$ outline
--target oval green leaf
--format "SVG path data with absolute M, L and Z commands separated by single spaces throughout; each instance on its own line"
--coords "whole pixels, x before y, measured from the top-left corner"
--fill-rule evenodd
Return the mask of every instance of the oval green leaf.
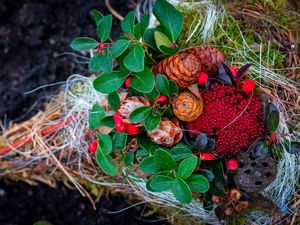
M 111 156 L 109 155 L 104 156 L 102 152 L 101 152 L 99 148 L 98 149 L 96 155 L 96 160 L 99 167 L 107 174 L 112 176 L 116 175 L 117 171 L 116 165 L 113 162 L 113 160 Z
M 165 150 L 161 149 L 157 149 L 154 154 L 155 161 L 158 166 L 159 166 L 161 170 L 166 170 L 164 171 L 172 170 L 175 166 L 175 162 L 171 155 Z
M 107 15 L 101 19 L 97 25 L 97 34 L 101 42 L 105 42 L 108 38 L 111 30 L 112 24 L 112 15 Z
M 145 54 L 144 50 L 140 44 L 136 44 L 132 50 L 128 53 L 124 59 L 124 64 L 127 69 L 134 72 L 140 72 L 144 70 L 144 60 Z
M 117 72 L 113 72 L 109 73 L 104 73 L 99 76 L 94 80 L 93 85 L 96 90 L 102 93 L 110 94 L 111 93 L 115 91 L 123 84 L 124 81 L 125 80 L 120 78 Z
M 92 108 L 91 112 L 90 112 L 88 120 L 90 128 L 92 129 L 99 128 L 97 127 L 101 126 L 101 119 L 105 116 L 105 112 L 103 108 L 97 104 L 95 104 Z
M 165 0 L 157 0 L 155 3 L 153 10 L 153 13 L 158 20 L 168 36 L 171 40 L 172 41 L 176 41 L 182 29 L 183 23 L 183 15 L 177 10 L 169 3 Z
M 90 59 L 89 64 L 89 71 L 94 72 L 111 72 L 112 70 L 112 58 L 110 53 L 108 49 L 104 49 L 104 54 L 99 54 L 97 53 Z
M 207 179 L 202 175 L 198 174 L 192 174 L 187 180 L 186 178 L 186 183 L 187 183 L 192 192 L 196 192 L 205 193 L 209 190 L 209 183 Z
M 155 130 L 157 128 L 161 121 L 161 115 L 155 115 L 152 113 L 151 113 L 145 118 L 144 125 L 146 130 L 149 131 Z
M 92 49 L 97 47 L 98 46 L 98 42 L 95 40 L 91 38 L 87 37 L 78 37 L 71 42 L 70 47 L 74 50 L 79 51 Z
M 134 29 L 135 17 L 135 13 L 134 11 L 130 11 L 126 16 L 121 22 L 121 27 L 123 31 L 123 32 L 128 33 L 132 33 L 133 35 Z
M 121 133 L 117 132 L 113 135 L 112 142 L 112 147 L 114 152 L 117 152 L 123 150 L 126 146 L 128 134 L 126 133 Z
M 98 132 L 97 133 L 98 143 L 98 147 L 103 154 L 104 156 L 105 154 L 105 156 L 110 154 L 112 150 L 112 141 L 109 135 Z
M 152 177 L 150 184 L 149 184 L 151 189 L 156 192 L 160 192 L 170 190 L 172 188 L 173 184 L 174 178 L 168 176 L 162 175 L 156 175 Z
M 172 191 L 176 199 L 182 203 L 187 204 L 191 202 L 192 200 L 192 193 L 189 187 L 186 182 L 182 179 L 178 177 L 177 177 L 173 183 L 173 186 Z
M 165 76 L 161 74 L 157 74 L 156 77 L 156 86 L 158 89 L 163 95 L 170 96 L 170 88 L 169 81 Z
M 142 172 L 146 173 L 147 174 L 153 174 L 155 173 L 160 169 L 155 160 L 153 156 L 149 156 L 151 157 L 144 158 L 141 162 L 139 166 Z
M 117 92 L 116 91 L 111 93 L 108 96 L 108 102 L 112 109 L 116 111 L 117 109 L 120 104 L 120 98 Z
M 170 151 L 169 153 L 170 153 L 175 161 L 178 161 L 185 158 L 193 155 L 192 151 L 190 150 L 189 146 L 186 145 L 182 143 L 179 143 L 173 147 Z
M 129 40 L 125 39 L 119 39 L 121 40 L 117 40 L 110 48 L 110 51 L 112 55 L 113 58 L 117 58 L 119 56 L 128 48 L 129 44 Z
M 183 179 L 185 179 L 189 177 L 193 172 L 196 168 L 197 167 L 198 159 L 196 156 L 192 156 L 185 159 L 180 163 L 177 171 L 177 175 Z
M 130 114 L 129 118 L 132 122 L 137 123 L 141 122 L 141 121 L 145 120 L 146 117 L 150 114 L 152 109 L 151 106 L 144 106 L 140 107 L 136 109 Z
M 132 78 L 130 82 L 132 88 L 140 92 L 144 93 L 148 93 L 152 91 L 154 87 L 154 75 L 152 71 L 152 70 L 145 66 L 144 70 L 141 72 L 135 74 Z

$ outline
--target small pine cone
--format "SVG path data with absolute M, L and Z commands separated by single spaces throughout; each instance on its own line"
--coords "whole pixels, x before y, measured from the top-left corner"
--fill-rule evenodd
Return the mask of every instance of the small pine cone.
M 123 101 L 121 103 L 117 110 L 121 115 L 123 119 L 123 122 L 127 123 L 134 124 L 129 118 L 130 114 L 136 109 L 143 106 L 148 106 L 150 105 L 149 101 L 142 97 L 138 97 L 134 96 L 133 97 L 129 97 Z
M 179 53 L 165 59 L 159 63 L 158 64 L 154 69 L 154 74 L 160 73 L 165 75 L 170 79 L 176 82 L 180 88 L 184 88 L 187 87 L 196 82 L 198 76 L 200 72 L 198 64 L 198 61 L 196 57 L 190 54 L 184 53 Z
M 166 118 L 162 118 L 162 120 L 159 125 L 156 129 L 152 131 L 148 131 L 148 134 L 152 141 L 157 144 L 165 146 L 171 146 L 177 143 L 182 139 L 183 133 L 182 126 L 178 120 L 174 118 L 170 119 Z
M 173 107 L 173 112 L 176 117 L 182 121 L 189 122 L 196 120 L 201 114 L 203 110 L 203 100 L 198 98 L 190 92 L 185 91 L 181 93 L 174 99 L 172 103 Z
M 196 57 L 199 63 L 199 68 L 200 72 L 204 72 L 210 75 L 210 76 L 214 76 L 218 75 L 218 69 L 221 63 L 226 61 L 225 60 L 224 53 L 218 49 L 214 47 L 210 46 L 198 46 L 200 47 L 196 47 L 190 48 L 182 52 L 190 54 Z

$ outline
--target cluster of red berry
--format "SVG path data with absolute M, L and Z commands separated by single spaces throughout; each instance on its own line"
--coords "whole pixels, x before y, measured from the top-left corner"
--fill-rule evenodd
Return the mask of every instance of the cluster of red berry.
M 98 54 L 102 54 L 103 55 L 104 54 L 104 50 L 102 49 L 106 46 L 105 45 L 104 43 L 99 43 L 98 46 L 97 52 Z
M 123 133 L 127 131 L 129 135 L 134 135 L 139 133 L 140 129 L 139 127 L 133 124 L 127 124 L 123 122 L 123 119 L 120 113 L 116 112 L 113 117 L 115 124 L 115 128 L 117 132 Z
M 203 93 L 204 106 L 204 110 L 200 117 L 187 125 L 190 131 L 196 131 L 189 134 L 193 137 L 196 136 L 196 132 L 202 132 L 210 135 L 214 135 L 216 139 L 216 149 L 223 154 L 232 154 L 239 153 L 243 149 L 248 148 L 254 140 L 262 135 L 264 130 L 263 117 L 263 112 L 260 103 L 260 99 L 255 94 L 244 97 L 241 92 L 237 91 L 234 87 L 216 83 L 216 84 L 211 85 L 210 89 Z

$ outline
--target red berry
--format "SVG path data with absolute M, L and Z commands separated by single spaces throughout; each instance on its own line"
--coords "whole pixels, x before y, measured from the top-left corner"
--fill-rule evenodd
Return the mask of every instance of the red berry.
M 208 74 L 204 72 L 201 72 L 198 77 L 197 80 L 197 82 L 201 84 L 205 84 L 207 82 L 208 78 Z
M 156 98 L 156 102 L 157 104 L 161 104 L 167 101 L 168 99 L 168 97 L 164 95 L 161 94 L 161 95 Z
M 104 43 L 100 43 L 99 42 L 98 47 L 102 49 L 103 48 L 105 47 Z
M 127 124 L 127 131 L 129 135 L 134 135 L 138 133 L 139 133 L 140 129 L 140 128 L 135 125 L 131 124 Z
M 116 112 L 113 117 L 113 119 L 115 123 L 119 123 L 123 122 L 123 119 L 120 113 L 118 112 Z
M 128 90 L 131 86 L 130 87 L 130 82 L 132 78 L 131 76 L 130 76 L 126 78 L 124 83 L 124 87 L 128 88 Z
M 90 143 L 88 147 L 88 151 L 92 153 L 96 152 L 96 151 L 98 147 L 98 140 L 96 139 L 91 143 Z
M 122 133 L 126 132 L 127 128 L 126 130 L 126 126 L 125 123 L 121 122 L 117 123 L 116 122 L 115 127 L 116 131 Z
M 242 85 L 242 89 L 245 93 L 249 93 L 253 91 L 254 90 L 256 85 L 254 81 L 255 80 L 248 79 L 247 81 L 246 79 Z
M 226 164 L 229 171 L 233 171 L 237 170 L 238 166 L 238 161 L 235 159 L 230 159 L 226 161 Z
M 202 153 L 200 156 L 200 160 L 213 160 L 214 158 L 214 156 L 210 153 Z
M 239 70 L 237 67 L 233 66 L 230 67 L 232 73 L 234 77 L 236 77 Z
M 104 52 L 102 49 L 98 49 L 97 52 L 98 54 L 102 54 L 103 56 Z

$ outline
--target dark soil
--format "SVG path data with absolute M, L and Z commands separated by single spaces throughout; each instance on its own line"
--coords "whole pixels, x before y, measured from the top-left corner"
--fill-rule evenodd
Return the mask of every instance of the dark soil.
M 12 185 L 4 185 L 2 181 L 0 184 L 0 225 L 32 225 L 36 222 L 42 220 L 47 221 L 53 225 L 115 225 L 137 225 L 150 224 L 157 225 L 168 224 L 163 221 L 152 222 L 155 220 L 164 219 L 157 216 L 143 218 L 141 213 L 145 210 L 144 205 L 140 205 L 122 212 L 115 214 L 110 214 L 107 212 L 114 212 L 127 207 L 127 206 L 123 198 L 109 196 L 109 200 L 104 196 L 97 204 L 97 209 L 93 210 L 91 204 L 87 199 L 82 197 L 79 192 L 69 190 L 65 187 L 61 185 L 57 189 L 51 188 L 42 184 L 38 186 L 31 186 L 24 183 L 20 183 Z M 150 222 L 145 222 L 144 220 L 148 220 Z
M 20 121 L 31 117 L 42 107 L 42 103 L 58 91 L 58 85 L 42 89 L 33 94 L 25 95 L 26 92 L 41 86 L 66 80 L 71 73 L 89 74 L 85 66 L 75 63 L 73 56 L 58 56 L 59 53 L 72 52 L 69 45 L 72 39 L 78 36 L 86 36 L 95 37 L 95 27 L 89 16 L 90 9 L 96 8 L 104 14 L 109 13 L 104 4 L 104 0 L 75 0 L 71 1 L 61 0 L 0 0 L 0 119 L 6 126 L 9 121 Z M 107 214 L 108 211 L 116 211 L 128 206 L 124 198 L 120 196 L 110 196 L 110 200 L 103 197 L 97 205 L 97 211 L 93 210 L 90 202 L 75 191 L 68 190 L 61 184 L 56 190 L 41 184 L 35 187 L 22 183 L 7 185 L 2 182 L 0 184 L 0 225 L 13 225 L 32 224 L 39 220 L 46 220 L 55 225 L 63 224 L 67 225 L 120 224 L 146 224 L 139 218 L 144 209 L 144 205 L 139 206 L 117 214 Z M 129 0 L 110 0 L 112 6 L 123 15 L 133 7 Z M 113 37 L 120 33 L 118 20 L 114 18 L 113 31 Z M 162 219 L 156 215 L 146 219 L 153 220 Z M 163 224 L 163 222 L 158 222 L 150 224 Z

